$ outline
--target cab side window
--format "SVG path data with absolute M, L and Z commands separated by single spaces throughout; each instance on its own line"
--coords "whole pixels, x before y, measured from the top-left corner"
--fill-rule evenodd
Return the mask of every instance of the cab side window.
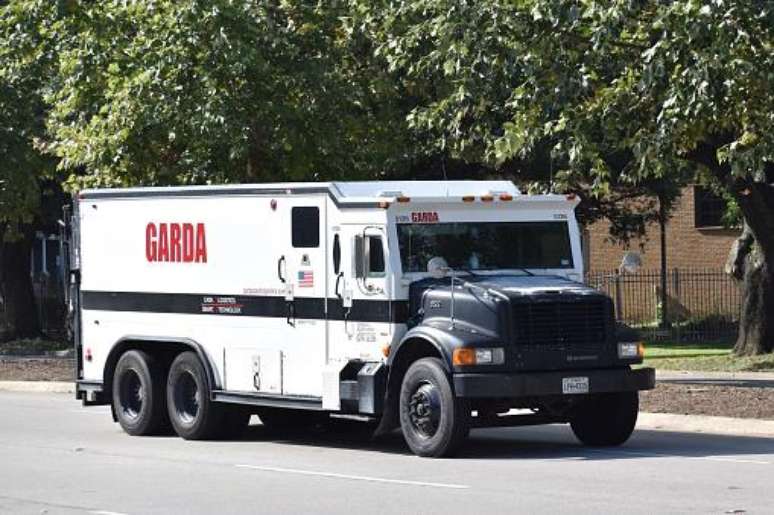
M 368 277 L 384 277 L 385 273 L 385 263 L 383 242 L 380 236 L 368 236 Z
M 320 238 L 319 217 L 319 207 L 293 207 L 291 211 L 292 239 L 292 244 L 294 248 L 315 248 L 319 247 Z

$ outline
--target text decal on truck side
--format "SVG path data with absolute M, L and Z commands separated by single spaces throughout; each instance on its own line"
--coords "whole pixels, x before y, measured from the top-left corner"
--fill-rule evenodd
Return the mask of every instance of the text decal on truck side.
M 146 225 L 146 259 L 150 262 L 186 262 L 207 263 L 207 257 L 205 223 L 163 223 L 156 224 L 151 222 Z

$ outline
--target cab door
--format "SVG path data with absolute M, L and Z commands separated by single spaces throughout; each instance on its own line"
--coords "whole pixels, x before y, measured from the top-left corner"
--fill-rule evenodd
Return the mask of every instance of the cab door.
M 381 359 L 383 346 L 389 343 L 392 330 L 392 304 L 390 300 L 389 264 L 386 232 L 383 225 L 343 224 L 331 235 L 331 251 L 329 283 L 329 296 L 331 300 L 329 311 L 329 362 L 345 362 L 351 360 L 375 361 Z

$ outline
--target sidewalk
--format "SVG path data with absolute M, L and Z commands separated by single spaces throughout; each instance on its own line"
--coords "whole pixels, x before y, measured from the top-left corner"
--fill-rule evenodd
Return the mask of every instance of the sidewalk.
M 774 387 L 774 373 L 762 372 L 721 372 L 683 371 L 661 370 L 657 369 L 656 374 L 657 382 L 680 384 L 693 384 L 727 386 L 758 387 Z

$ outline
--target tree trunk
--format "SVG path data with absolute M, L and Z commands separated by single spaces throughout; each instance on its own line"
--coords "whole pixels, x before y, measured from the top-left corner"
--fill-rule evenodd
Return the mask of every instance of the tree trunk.
M 753 355 L 766 353 L 774 351 L 774 276 L 772 268 L 764 261 L 751 262 L 756 258 L 749 257 L 743 280 L 742 297 L 742 308 L 740 317 L 738 338 L 734 348 L 735 355 Z
M 2 292 L 6 310 L 7 322 L 10 330 L 9 337 L 14 338 L 36 337 L 41 335 L 39 321 L 32 287 L 30 262 L 34 232 L 26 229 L 22 238 L 12 241 L 3 241 L 2 256 Z
M 755 183 L 739 190 L 736 197 L 744 217 L 745 223 L 743 232 L 732 248 L 725 270 L 741 282 L 741 308 L 738 337 L 733 352 L 738 355 L 754 355 L 774 352 L 774 240 L 771 229 L 774 225 L 774 190 L 767 184 Z

